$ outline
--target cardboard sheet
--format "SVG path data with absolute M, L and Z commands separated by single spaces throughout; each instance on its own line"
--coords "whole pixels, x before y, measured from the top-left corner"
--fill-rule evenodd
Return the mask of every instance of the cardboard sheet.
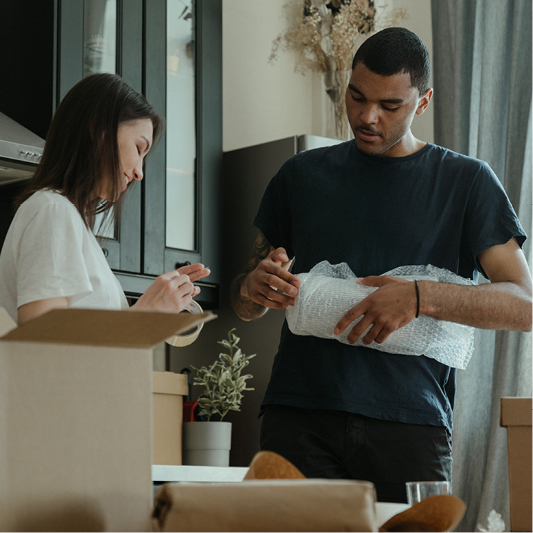
M 141 312 L 83 309 L 55 309 L 32 321 L 7 333 L 0 340 L 37 342 L 97 346 L 150 348 L 170 336 L 188 330 L 217 317 L 211 311 L 196 315 L 185 313 L 176 314 L 152 312 Z

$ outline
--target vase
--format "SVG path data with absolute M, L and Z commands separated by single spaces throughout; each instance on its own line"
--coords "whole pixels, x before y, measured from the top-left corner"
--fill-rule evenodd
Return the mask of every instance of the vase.
M 231 422 L 212 421 L 214 422 L 197 421 L 183 423 L 183 464 L 188 465 L 211 466 L 229 466 L 229 458 L 231 446 L 231 432 L 232 426 Z
M 345 141 L 352 139 L 353 135 L 348 119 L 346 111 L 345 99 L 346 91 L 352 72 L 351 70 L 347 71 L 340 71 L 336 70 L 323 73 L 323 81 L 324 89 L 321 100 L 322 126 L 321 136 L 333 138 Z

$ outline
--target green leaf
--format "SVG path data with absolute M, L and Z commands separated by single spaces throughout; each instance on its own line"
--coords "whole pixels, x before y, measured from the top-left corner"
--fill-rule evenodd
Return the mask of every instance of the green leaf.
M 197 372 L 193 382 L 194 385 L 202 385 L 204 389 L 198 399 L 201 409 L 201 414 L 209 418 L 215 414 L 219 414 L 221 421 L 229 410 L 239 411 L 243 396 L 242 391 L 254 389 L 246 387 L 246 380 L 252 378 L 251 374 L 241 375 L 243 370 L 256 355 L 246 356 L 238 345 L 240 339 L 235 333 L 236 328 L 232 328 L 228 333 L 227 339 L 217 341 L 228 353 L 222 351 L 211 365 L 198 368 L 191 365 L 192 369 Z

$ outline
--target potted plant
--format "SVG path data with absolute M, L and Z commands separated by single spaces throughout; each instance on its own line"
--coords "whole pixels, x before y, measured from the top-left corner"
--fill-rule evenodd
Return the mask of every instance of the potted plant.
M 240 339 L 235 333 L 235 327 L 229 331 L 227 340 L 218 341 L 227 351 L 220 353 L 217 360 L 208 367 L 197 368 L 191 365 L 197 375 L 194 379 L 194 385 L 204 386 L 204 390 L 197 399 L 200 407 L 199 417 L 203 417 L 206 421 L 185 422 L 183 430 L 183 464 L 190 465 L 223 466 L 229 466 L 229 454 L 231 447 L 231 423 L 222 421 L 229 411 L 239 411 L 244 391 L 254 389 L 246 387 L 246 380 L 252 378 L 252 374 L 241 374 L 248 365 L 250 360 L 257 354 L 246 356 L 238 346 Z M 210 420 L 214 416 L 220 420 Z

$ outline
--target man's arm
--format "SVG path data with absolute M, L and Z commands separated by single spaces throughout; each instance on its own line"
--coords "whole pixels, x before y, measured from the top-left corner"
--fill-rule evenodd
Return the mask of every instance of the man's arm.
M 285 269 L 289 259 L 283 248 L 274 249 L 260 231 L 252 248 L 252 254 L 244 273 L 236 277 L 232 284 L 231 291 L 232 304 L 236 313 L 242 320 L 249 321 L 263 316 L 268 308 L 277 309 L 284 309 L 290 305 L 294 305 L 300 283 L 298 279 Z
M 418 282 L 420 298 L 420 313 L 442 320 L 450 321 L 484 329 L 495 329 L 532 331 L 532 319 L 531 276 L 523 253 L 514 238 L 505 244 L 494 246 L 480 254 L 479 260 L 491 283 L 474 286 L 466 286 L 427 281 Z M 363 343 L 368 344 L 373 341 L 381 343 L 394 331 L 404 326 L 416 317 L 416 293 L 413 282 L 389 276 L 370 276 L 359 281 L 365 285 L 379 288 L 345 314 L 335 328 L 335 333 L 340 334 L 356 319 L 363 316 L 359 323 L 355 325 L 348 337 L 348 342 L 355 343 L 362 333 L 371 325 L 373 326 L 363 339 Z
M 532 284 L 527 262 L 521 249 L 514 238 L 505 244 L 494 246 L 480 254 L 479 260 L 491 283 L 466 287 L 423 281 L 419 282 L 421 313 L 442 320 L 448 320 L 484 329 L 532 331 Z M 461 288 L 471 290 L 457 291 Z

